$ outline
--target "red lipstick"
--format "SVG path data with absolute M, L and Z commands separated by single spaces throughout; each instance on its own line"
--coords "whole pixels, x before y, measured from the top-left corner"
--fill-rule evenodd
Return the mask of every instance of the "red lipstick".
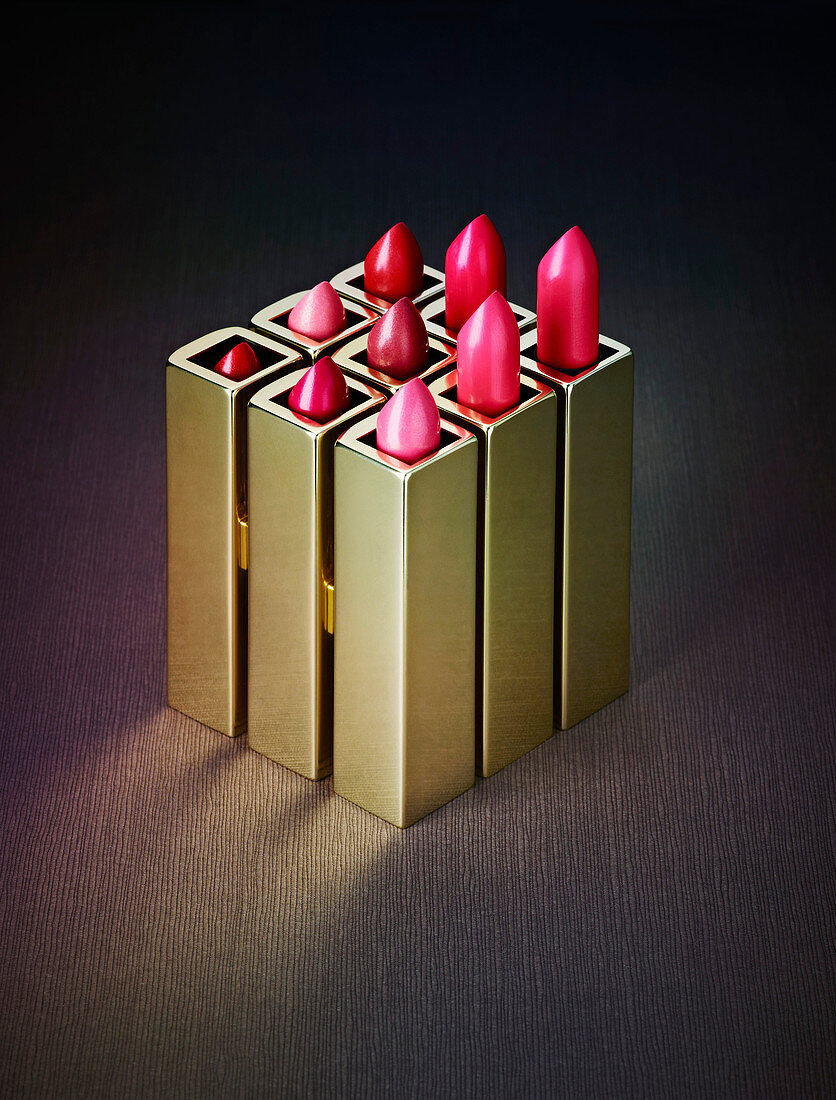
M 339 368 L 331 357 L 326 355 L 317 360 L 289 392 L 288 403 L 290 409 L 321 424 L 326 423 L 342 413 L 349 407 L 350 399 L 347 383 Z
M 460 404 L 491 417 L 495 417 L 518 404 L 520 399 L 520 332 L 514 315 L 500 291 L 494 291 L 471 316 L 461 329 L 458 340 L 457 387 L 457 399 Z
M 558 239 L 540 261 L 537 274 L 537 355 L 539 360 L 551 367 L 569 370 L 578 370 L 591 366 L 598 358 L 599 332 L 599 270 L 596 256 L 587 238 L 580 228 L 575 226 Z
M 364 282 L 367 292 L 383 299 L 394 301 L 404 297 L 411 298 L 419 294 L 423 287 L 424 275 L 424 264 L 420 247 L 414 235 L 403 222 L 399 222 L 388 230 L 375 244 L 366 255 L 364 263 Z
M 440 419 L 437 405 L 424 382 L 416 377 L 399 389 L 384 405 L 377 418 L 376 437 L 377 448 L 385 453 L 406 463 L 413 464 L 439 449 L 440 441 Z
M 287 322 L 288 328 L 297 333 L 318 341 L 327 340 L 341 332 L 346 326 L 346 315 L 344 306 L 338 294 L 328 282 L 322 281 L 312 288 L 290 311 Z
M 505 248 L 500 236 L 493 224 L 485 214 L 481 214 L 462 230 L 447 249 L 445 260 L 445 304 L 446 328 L 458 331 L 475 310 L 497 289 L 505 297 L 507 288 Z
M 222 357 L 214 367 L 216 372 L 233 381 L 243 381 L 261 370 L 262 366 L 257 355 L 250 345 L 245 342 L 240 342 Z
M 406 380 L 421 372 L 428 365 L 429 345 L 426 326 L 417 309 L 408 297 L 402 297 L 373 326 L 368 337 L 367 355 L 369 367 L 399 380 Z

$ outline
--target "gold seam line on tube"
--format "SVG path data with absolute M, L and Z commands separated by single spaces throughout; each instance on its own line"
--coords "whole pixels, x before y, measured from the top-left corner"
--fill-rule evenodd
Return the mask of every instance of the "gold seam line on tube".
M 354 425 L 338 440 L 335 456 L 335 589 L 336 593 L 334 706 L 334 788 L 337 793 L 398 827 L 406 827 L 468 789 L 474 782 L 474 725 L 477 445 L 474 436 L 459 426 L 442 419 L 442 444 L 438 452 L 410 466 L 378 451 L 375 445 L 375 416 Z
M 331 771 L 333 728 L 333 633 L 334 599 L 333 572 L 334 447 L 337 437 L 352 423 L 383 402 L 383 394 L 349 377 L 350 409 L 323 425 L 291 411 L 287 395 L 307 371 L 304 367 L 286 375 L 254 396 L 249 407 L 249 467 L 250 511 L 248 741 L 254 750 L 310 779 L 320 779 Z
M 361 261 L 334 276 L 330 281 L 335 290 L 343 297 L 354 302 L 364 305 L 380 314 L 385 312 L 395 303 L 366 292 L 364 284 L 364 262 Z M 412 298 L 413 303 L 418 307 L 444 293 L 444 273 L 425 265 L 423 287 L 419 294 Z
M 477 720 L 476 743 L 477 772 L 488 777 L 549 738 L 553 734 L 555 481 L 557 435 L 556 398 L 550 387 L 530 379 L 522 379 L 520 404 L 494 418 L 460 405 L 456 398 L 457 373 L 453 370 L 429 386 L 443 416 L 462 424 L 476 436 L 480 453 L 481 564 L 482 578 L 477 619 L 481 626 L 477 654 Z
M 287 296 L 263 308 L 253 316 L 250 323 L 251 329 L 299 349 L 311 362 L 344 343 L 372 325 L 380 316 L 379 311 L 340 295 L 346 314 L 346 329 L 325 341 L 318 341 L 295 332 L 287 327 L 287 319 L 291 310 L 308 292 L 302 291 Z
M 170 706 L 231 737 L 242 732 L 245 724 L 247 543 L 246 538 L 246 404 L 251 394 L 265 383 L 302 362 L 299 351 L 241 328 L 224 328 L 185 345 L 170 356 L 166 370 L 167 520 L 167 698 Z M 211 369 L 238 342 L 248 342 L 259 356 L 264 368 L 251 378 L 235 383 Z
M 562 729 L 570 728 L 629 689 L 630 603 L 630 545 L 633 401 L 633 354 L 627 346 L 600 335 L 598 361 L 592 368 L 570 374 L 552 369 L 536 360 L 536 329 L 522 337 L 523 374 L 549 385 L 558 398 L 558 423 L 562 425 L 561 464 L 557 470 L 559 511 L 557 517 L 556 574 L 558 591 L 555 666 L 555 723 Z
M 458 332 L 447 328 L 445 322 L 445 298 L 442 296 L 429 302 L 420 309 L 421 316 L 424 320 L 429 334 L 454 346 L 457 344 Z M 526 333 L 536 325 L 536 315 L 526 308 L 513 303 L 509 302 L 510 307 L 518 323 L 521 333 Z
M 367 330 L 356 338 L 333 351 L 334 360 L 344 372 L 368 384 L 384 389 L 389 393 L 393 393 L 412 379 L 398 379 L 369 367 L 367 353 L 369 334 Z M 455 348 L 436 337 L 428 337 L 429 349 L 428 364 L 424 371 L 411 377 L 420 377 L 427 385 L 441 374 L 449 372 L 455 365 Z

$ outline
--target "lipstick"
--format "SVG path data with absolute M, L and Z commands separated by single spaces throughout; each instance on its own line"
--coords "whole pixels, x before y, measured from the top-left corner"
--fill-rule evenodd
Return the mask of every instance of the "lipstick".
M 470 431 L 439 418 L 421 380 L 413 379 L 389 400 L 380 416 L 366 417 L 341 435 L 335 453 L 335 576 L 336 608 L 334 702 L 334 791 L 400 828 L 406 827 L 467 790 L 474 783 L 475 633 L 477 444 Z M 416 459 L 409 463 L 381 449 L 381 445 Z
M 401 298 L 406 297 L 416 304 L 422 304 L 442 294 L 444 287 L 444 273 L 424 264 L 420 246 L 411 231 L 402 221 L 388 230 L 372 247 L 363 261 L 337 274 L 330 282 L 343 297 L 382 313 Z
M 556 398 L 547 384 L 520 375 L 520 335 L 514 313 L 497 290 L 472 314 L 459 333 L 457 368 L 429 384 L 443 417 L 466 427 L 478 441 L 479 572 L 477 605 L 476 762 L 478 774 L 489 776 L 552 736 L 553 698 L 555 485 L 557 433 Z
M 363 305 L 348 300 L 336 292 L 329 282 L 322 281 L 310 290 L 289 295 L 259 311 L 250 322 L 252 328 L 256 331 L 299 349 L 312 361 L 370 326 L 378 316 L 377 312 Z
M 561 237 L 543 257 L 538 268 L 537 327 L 522 337 L 523 376 L 549 386 L 557 396 L 560 446 L 558 456 L 555 576 L 557 592 L 554 664 L 555 726 L 569 728 L 629 690 L 631 481 L 633 414 L 633 354 L 629 347 L 598 333 L 598 266 L 593 249 L 577 226 Z
M 454 344 L 459 330 L 480 305 L 496 290 L 506 298 L 506 253 L 500 235 L 487 215 L 482 214 L 469 223 L 458 235 L 447 249 L 445 260 L 445 298 L 432 301 L 422 308 L 422 315 L 426 321 L 429 332 Z M 510 305 L 521 330 L 532 327 L 535 321 L 534 314 L 520 306 Z
M 402 298 L 387 310 L 370 329 L 334 351 L 334 358 L 343 370 L 391 393 L 415 376 L 426 381 L 441 372 L 449 369 L 454 360 L 454 349 L 435 337 L 429 337 L 424 321 L 413 303 L 408 298 Z
M 359 381 L 344 377 L 332 359 L 325 355 L 308 368 L 294 370 L 253 394 L 248 408 L 250 523 L 248 711 L 248 743 L 254 750 L 310 779 L 319 779 L 331 772 L 333 735 L 334 535 L 334 443 L 343 430 L 381 404 L 384 396 Z
M 302 363 L 299 351 L 241 328 L 224 328 L 189 343 L 172 354 L 166 368 L 167 522 L 167 699 L 170 706 L 231 737 L 242 733 L 246 722 L 246 678 L 248 503 L 246 471 L 247 437 L 246 406 L 251 395 L 262 386 Z

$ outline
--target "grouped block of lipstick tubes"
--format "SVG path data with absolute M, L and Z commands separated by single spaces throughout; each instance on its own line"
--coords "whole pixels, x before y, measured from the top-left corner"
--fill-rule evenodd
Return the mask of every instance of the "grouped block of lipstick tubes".
M 506 301 L 505 249 L 495 226 L 482 214 L 461 231 L 447 250 L 444 272 L 425 266 L 418 241 L 402 222 L 389 229 L 357 264 L 308 290 L 282 298 L 254 314 L 249 328 L 221 329 L 174 352 L 167 366 L 168 603 L 168 704 L 228 736 L 247 733 L 250 748 L 314 781 L 333 772 L 335 792 L 397 826 L 406 827 L 609 702 L 628 689 L 633 366 L 630 348 L 598 334 L 598 265 L 590 244 L 577 226 L 560 237 L 538 265 L 536 314 Z

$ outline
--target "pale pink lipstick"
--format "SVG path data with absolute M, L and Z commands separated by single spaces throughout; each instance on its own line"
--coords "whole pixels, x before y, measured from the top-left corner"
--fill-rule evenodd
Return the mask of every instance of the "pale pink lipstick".
M 336 417 L 348 409 L 350 402 L 349 390 L 345 379 L 340 369 L 330 356 L 324 356 L 315 362 L 291 390 L 288 396 L 288 404 L 291 410 L 319 423 L 323 424 Z
M 505 249 L 500 235 L 488 217 L 484 213 L 469 223 L 458 235 L 447 249 L 445 260 L 445 320 L 447 329 L 458 331 L 473 313 L 494 291 L 499 291 L 505 298 L 507 286 Z
M 539 360 L 550 367 L 576 371 L 591 366 L 598 358 L 599 332 L 599 270 L 596 256 L 587 238 L 580 228 L 575 226 L 560 237 L 539 262 L 537 276 L 537 355 Z
M 292 331 L 317 341 L 328 340 L 345 329 L 347 323 L 344 305 L 334 288 L 326 281 L 322 281 L 312 288 L 291 310 L 287 319 L 287 327 Z
M 427 387 L 421 379 L 415 378 L 405 384 L 387 401 L 378 415 L 376 429 L 376 445 L 379 450 L 406 463 L 415 463 L 438 450 L 440 443 L 440 418 L 438 408 Z
M 457 381 L 457 401 L 475 411 L 494 417 L 518 404 L 520 400 L 520 332 L 512 310 L 500 292 L 496 290 L 472 315 L 459 332 L 458 342 Z
M 424 279 L 424 261 L 418 241 L 403 222 L 399 222 L 388 230 L 375 244 L 366 255 L 364 263 L 364 291 L 392 302 L 404 297 L 412 298 L 419 294 L 423 287 Z
M 257 373 L 262 369 L 262 365 L 257 355 L 250 345 L 245 342 L 240 342 L 221 358 L 214 368 L 215 372 L 233 381 L 242 381 Z
M 428 365 L 429 347 L 426 324 L 409 297 L 402 297 L 375 324 L 369 333 L 367 349 L 368 364 L 372 368 L 399 380 L 405 380 L 421 372 Z

